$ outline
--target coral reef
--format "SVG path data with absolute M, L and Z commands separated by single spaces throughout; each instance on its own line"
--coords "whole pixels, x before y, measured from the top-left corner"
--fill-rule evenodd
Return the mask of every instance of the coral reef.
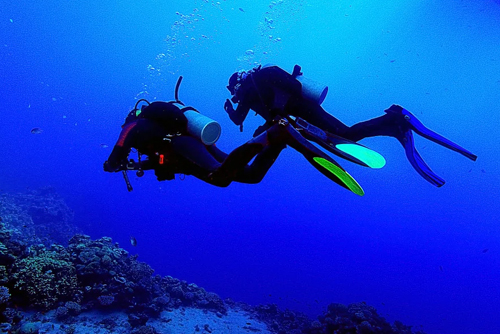
M 11 235 L 2 223 L 0 229 L 1 255 L 0 269 L 4 274 L 1 279 L 4 286 L 0 286 L 0 305 L 14 305 L 47 311 L 55 308 L 55 317 L 60 320 L 66 320 L 85 311 L 101 308 L 127 310 L 132 327 L 144 326 L 150 316 L 158 316 L 161 311 L 182 306 L 191 306 L 203 308 L 221 314 L 226 314 L 226 304 L 216 295 L 194 285 L 168 276 L 153 275 L 154 271 L 150 266 L 137 260 L 137 256 L 131 256 L 110 239 L 106 237 L 93 241 L 89 236 L 78 234 L 71 238 L 67 247 L 55 244 L 47 247 L 42 244 L 20 247 L 21 241 L 11 242 Z M 13 321 L 14 316 L 9 317 L 5 313 L 0 316 L 0 322 Z M 12 249 L 5 245 L 13 245 Z
M 65 301 L 71 299 L 78 290 L 76 272 L 68 252 L 61 245 L 53 245 L 49 251 L 42 245 L 31 247 L 28 257 L 15 262 L 13 266 L 11 275 L 14 282 L 13 289 L 17 292 L 15 300 L 20 306 L 27 302 L 45 309 L 53 307 L 59 301 Z
M 393 325 L 389 324 L 383 317 L 379 316 L 375 308 L 363 302 L 346 305 L 335 303 L 329 305 L 325 314 L 318 317 L 318 321 L 306 332 L 311 334 L 334 333 L 358 333 L 362 334 L 366 333 L 381 334 L 425 334 L 421 331 L 413 332 L 411 326 L 405 326 L 398 321 Z
M 392 325 L 378 315 L 376 309 L 363 303 L 346 305 L 330 304 L 324 314 L 313 320 L 302 314 L 288 310 L 282 311 L 275 305 L 250 306 L 243 303 L 236 303 L 228 299 L 224 301 L 217 295 L 193 284 L 168 276 L 154 275 L 154 271 L 148 264 L 138 261 L 135 255 L 131 255 L 108 237 L 92 240 L 88 235 L 74 234 L 64 246 L 53 241 L 47 245 L 48 238 L 40 238 L 37 234 L 40 230 L 34 225 L 50 223 L 56 226 L 68 226 L 72 216 L 70 211 L 50 189 L 24 195 L 3 196 L 0 212 L 4 217 L 0 222 L 0 332 L 35 333 L 78 333 L 75 324 L 91 320 L 86 315 L 94 312 L 95 327 L 122 333 L 158 333 L 162 331 L 151 325 L 151 319 L 160 319 L 160 327 L 169 323 L 173 319 L 168 317 L 169 312 L 190 308 L 210 312 L 215 320 L 225 317 L 229 312 L 249 314 L 251 319 L 257 319 L 263 326 L 267 325 L 268 332 L 297 334 L 360 333 L 415 334 L 410 327 L 397 322 Z M 212 330 L 208 324 L 195 324 L 193 330 L 209 334 Z M 245 331 L 260 331 L 246 322 L 240 328 Z M 25 231 L 18 224 L 25 224 L 30 227 Z M 68 227 L 60 237 L 73 229 Z
M 29 190 L 25 193 L 9 194 L 6 193 L 0 194 L 0 214 L 1 220 L 9 230 L 15 240 L 21 239 L 28 245 L 44 244 L 45 246 L 49 246 L 54 243 L 65 245 L 72 236 L 80 231 L 73 223 L 73 212 L 66 204 L 53 187 L 46 187 L 36 190 Z
M 5 286 L 0 286 L 0 305 L 5 304 L 9 301 L 11 296 L 9 292 L 8 288 L 4 287 Z

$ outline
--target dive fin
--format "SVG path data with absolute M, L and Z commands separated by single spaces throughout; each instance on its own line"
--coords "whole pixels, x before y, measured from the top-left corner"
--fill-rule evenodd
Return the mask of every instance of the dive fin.
M 363 145 L 357 143 L 331 134 L 327 134 L 328 138 L 326 144 L 337 152 L 336 154 L 346 159 L 351 161 L 374 169 L 378 169 L 384 167 L 386 163 L 385 158 L 380 154 Z
M 300 118 L 296 118 L 296 123 L 303 132 L 305 138 L 312 140 L 330 152 L 340 157 L 363 166 L 377 169 L 385 166 L 385 158 L 377 152 L 372 150 L 365 146 L 333 134 L 326 132 L 315 126 Z
M 356 194 L 360 196 L 364 196 L 364 191 L 357 181 L 346 171 L 338 165 L 322 157 L 315 156 L 311 159 L 313 160 L 312 164 L 326 176 L 331 179 L 331 175 L 334 175 L 336 179 L 340 179 L 342 182 L 342 186 Z M 317 165 L 321 166 L 324 169 L 319 169 Z M 325 173 L 326 170 L 330 173 Z M 334 181 L 338 183 L 335 179 Z
M 305 138 L 293 127 L 288 123 L 284 125 L 280 124 L 274 125 L 283 127 L 289 135 L 289 140 L 286 141 L 287 144 L 299 152 L 320 172 L 334 182 L 360 196 L 364 196 L 364 191 L 351 175 L 344 170 L 337 162 L 311 143 Z
M 435 186 L 440 187 L 444 185 L 445 181 L 431 170 L 429 166 L 425 162 L 420 155 L 416 149 L 414 143 L 413 135 L 411 130 L 407 130 L 402 138 L 397 138 L 403 146 L 405 150 L 406 155 L 409 161 L 416 171 L 424 178 L 429 182 Z
M 423 137 L 436 143 L 449 149 L 459 153 L 474 161 L 477 161 L 477 156 L 472 153 L 459 145 L 433 131 L 428 128 L 421 122 L 410 112 L 402 107 L 398 105 L 393 105 L 384 112 L 391 113 L 399 113 L 403 115 L 405 119 L 409 124 L 412 130 Z

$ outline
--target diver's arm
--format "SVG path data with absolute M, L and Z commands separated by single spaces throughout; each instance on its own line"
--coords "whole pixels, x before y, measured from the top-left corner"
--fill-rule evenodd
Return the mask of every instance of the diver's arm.
M 109 172 L 113 172 L 118 171 L 118 169 L 127 159 L 129 154 L 132 147 L 131 143 L 132 141 L 132 136 L 134 133 L 134 129 L 138 122 L 136 121 L 125 125 L 122 130 L 116 143 L 110 155 L 107 160 L 104 164 L 104 171 Z
M 119 167 L 126 163 L 129 154 L 131 149 L 130 147 L 126 147 L 116 144 L 107 160 L 105 162 L 103 167 L 104 171 L 109 172 L 115 172 L 119 171 Z
M 110 156 L 104 165 L 104 171 L 113 172 L 118 170 L 120 166 L 128 163 L 127 159 L 132 147 L 139 149 L 140 147 L 144 147 L 146 145 L 157 145 L 163 142 L 166 135 L 171 131 L 160 122 L 145 118 L 141 118 L 137 120 L 124 125 L 117 142 Z
M 119 171 L 119 167 L 125 162 L 126 162 L 128 155 L 130 152 L 130 148 L 126 148 L 122 146 L 115 145 L 110 155 L 106 161 L 105 162 L 103 167 L 104 171 L 109 172 L 115 172 Z
M 227 99 L 224 105 L 224 108 L 235 125 L 237 125 L 241 126 L 242 124 L 249 112 L 250 108 L 248 105 L 243 102 L 239 102 L 237 107 L 235 111 L 234 107 L 229 99 Z

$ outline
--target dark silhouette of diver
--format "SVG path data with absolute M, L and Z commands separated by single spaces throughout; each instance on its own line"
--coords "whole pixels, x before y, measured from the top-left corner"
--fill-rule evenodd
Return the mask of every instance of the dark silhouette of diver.
M 233 181 L 245 183 L 257 183 L 261 181 L 281 151 L 287 145 L 283 144 L 270 145 L 267 140 L 267 132 L 260 137 L 233 150 L 229 155 L 217 148 L 215 144 L 209 145 L 204 144 L 202 140 L 188 133 L 188 120 L 181 108 L 171 102 L 154 102 L 140 109 L 136 109 L 128 115 L 118 139 L 108 159 L 104 164 L 104 171 L 111 172 L 124 170 L 129 162 L 128 157 L 133 147 L 141 154 L 147 155 L 148 159 L 142 162 L 142 169 L 153 169 L 159 181 L 175 179 L 175 174 L 192 175 L 204 181 L 214 185 L 223 187 L 227 186 Z M 254 156 L 255 158 L 251 165 L 247 165 Z
M 193 107 L 185 107 L 178 99 L 177 93 L 182 76 L 176 86 L 176 100 L 168 102 L 148 102 L 144 100 L 137 101 L 135 107 L 127 116 L 118 139 L 108 159 L 104 164 L 104 171 L 115 172 L 136 169 L 142 174 L 143 170 L 153 169 L 159 181 L 175 179 L 175 174 L 192 175 L 210 184 L 226 188 L 231 182 L 256 183 L 261 181 L 283 149 L 288 145 L 303 154 L 310 163 L 333 181 L 359 195 L 363 195 L 363 191 L 357 182 L 332 159 L 305 139 L 284 119 L 277 120 L 273 125 L 254 138 L 227 154 L 216 147 L 214 143 L 219 137 L 220 129 L 210 129 L 214 121 L 203 117 Z M 140 161 L 138 168 L 130 167 L 129 155 L 132 148 L 136 148 L 140 155 L 147 155 L 149 159 Z M 148 104 L 138 108 L 138 104 L 143 101 Z M 124 171 L 129 191 L 131 186 Z
M 476 161 L 477 156 L 424 126 L 412 113 L 398 105 L 393 105 L 385 110 L 385 115 L 366 121 L 358 123 L 350 127 L 343 123 L 323 109 L 321 105 L 327 93 L 327 87 L 318 84 L 313 81 L 303 77 L 300 66 L 295 65 L 292 75 L 277 66 L 258 66 L 251 70 L 235 72 L 230 78 L 227 88 L 232 95 L 231 101 L 227 98 L 224 108 L 233 122 L 241 128 L 244 120 L 251 109 L 264 118 L 267 122 L 257 129 L 254 136 L 269 128 L 277 116 L 294 116 L 300 120 L 304 120 L 325 131 L 326 137 L 318 139 L 314 136 L 310 138 L 336 154 L 355 162 L 365 165 L 366 157 L 362 155 L 371 151 L 366 150 L 360 154 L 344 151 L 339 144 L 344 144 L 349 141 L 356 142 L 364 138 L 376 136 L 390 136 L 396 138 L 403 146 L 408 159 L 417 172 L 429 182 L 439 187 L 446 182 L 433 172 L 424 161 L 414 146 L 413 132 Z M 235 111 L 231 102 L 239 104 Z

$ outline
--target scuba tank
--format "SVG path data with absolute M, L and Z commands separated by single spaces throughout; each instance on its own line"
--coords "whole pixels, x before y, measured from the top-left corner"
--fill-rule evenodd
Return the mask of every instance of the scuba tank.
M 198 138 L 206 145 L 211 145 L 215 143 L 219 138 L 221 133 L 221 127 L 219 123 L 193 109 L 188 109 L 184 111 L 184 114 L 188 120 L 187 129 L 188 133 Z
M 171 135 L 179 134 L 179 128 L 185 127 L 189 134 L 201 140 L 206 145 L 212 145 L 219 139 L 221 132 L 221 127 L 218 122 L 202 114 L 196 109 L 190 106 L 186 106 L 178 98 L 178 90 L 183 77 L 180 75 L 175 88 L 175 100 L 167 102 L 166 103 L 171 105 L 168 113 L 162 113 L 160 118 L 157 114 L 154 118 L 150 117 L 147 118 L 155 119 L 172 128 L 171 131 L 172 131 Z M 143 99 L 137 101 L 133 110 L 128 115 L 124 124 L 135 120 L 143 114 L 143 109 L 150 106 L 154 106 L 156 102 L 149 103 L 147 100 Z M 140 109 L 138 104 L 142 102 L 147 103 L 147 106 L 143 105 Z
M 321 105 L 325 98 L 328 92 L 328 86 L 303 76 L 300 65 L 295 65 L 293 71 L 292 75 L 295 79 L 301 83 L 302 87 L 301 93 L 303 97 L 309 100 L 313 101 L 319 105 Z M 277 66 L 272 64 L 267 64 L 261 67 L 255 68 L 251 71 L 253 72 L 257 70 L 275 66 Z
M 295 79 L 301 83 L 302 89 L 301 93 L 303 97 L 316 103 L 320 106 L 325 99 L 328 92 L 328 86 L 322 84 L 318 82 L 308 78 L 304 77 L 301 71 L 301 67 L 299 65 L 295 65 L 293 71 L 292 75 Z
M 315 102 L 320 106 L 325 99 L 328 92 L 328 86 L 322 84 L 311 79 L 307 78 L 300 74 L 296 78 L 302 85 L 302 96 L 307 99 L 311 100 Z
M 181 110 L 188 121 L 187 128 L 188 133 L 195 137 L 199 139 L 206 145 L 212 145 L 219 139 L 221 132 L 221 128 L 220 124 L 216 121 L 200 113 L 194 108 L 189 106 L 181 108 Z M 176 104 L 185 105 L 178 99 L 178 93 L 179 87 L 183 78 L 181 75 L 178 79 L 175 89 L 175 101 L 172 101 L 172 103 Z

